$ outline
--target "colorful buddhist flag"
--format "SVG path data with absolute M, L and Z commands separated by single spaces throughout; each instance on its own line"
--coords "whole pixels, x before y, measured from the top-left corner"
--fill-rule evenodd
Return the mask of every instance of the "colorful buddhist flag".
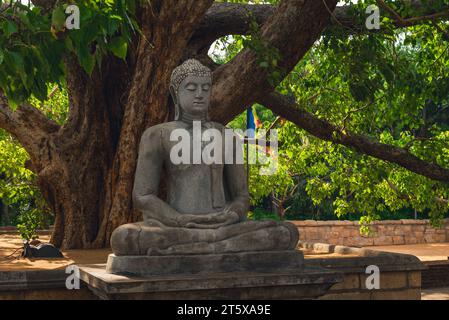
M 253 115 L 256 129 L 262 128 L 262 123 L 258 116 L 257 115 L 256 111 L 257 110 L 253 109 Z
M 251 107 L 247 109 L 247 137 L 251 139 L 255 138 L 255 130 L 256 128 L 255 121 L 252 109 L 252 107 Z

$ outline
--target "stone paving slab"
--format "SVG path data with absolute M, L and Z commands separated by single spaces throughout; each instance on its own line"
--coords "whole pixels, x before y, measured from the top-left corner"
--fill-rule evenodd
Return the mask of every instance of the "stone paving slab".
M 421 299 L 424 300 L 449 300 L 449 287 L 444 287 L 446 288 L 440 288 L 428 289 L 422 290 Z
M 416 256 L 423 262 L 427 262 L 446 261 L 449 263 L 449 243 L 434 243 L 430 244 L 425 244 L 403 245 L 381 246 L 371 246 L 366 248 L 373 250 L 410 254 Z

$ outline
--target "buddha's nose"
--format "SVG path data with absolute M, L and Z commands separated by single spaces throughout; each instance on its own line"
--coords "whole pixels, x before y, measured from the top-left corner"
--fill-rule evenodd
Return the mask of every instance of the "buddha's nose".
M 203 100 L 201 99 L 204 99 L 204 92 L 201 87 L 202 86 L 199 86 L 196 92 L 196 94 L 195 98 Z

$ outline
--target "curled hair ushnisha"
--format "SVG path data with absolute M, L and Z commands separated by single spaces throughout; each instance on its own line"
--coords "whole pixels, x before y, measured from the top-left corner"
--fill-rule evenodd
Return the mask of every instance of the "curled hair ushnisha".
M 170 83 L 172 87 L 176 90 L 178 90 L 179 86 L 184 79 L 189 75 L 202 76 L 208 76 L 212 77 L 212 73 L 210 69 L 202 64 L 196 59 L 189 59 L 174 69 L 172 73 Z

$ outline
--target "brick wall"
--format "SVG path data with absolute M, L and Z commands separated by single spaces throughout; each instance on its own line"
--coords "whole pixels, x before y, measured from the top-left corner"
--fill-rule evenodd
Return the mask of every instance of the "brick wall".
M 18 233 L 18 231 L 16 227 L 12 226 L 0 226 L 0 234 L 14 234 Z M 37 234 L 40 235 L 51 235 L 51 234 L 53 230 L 53 226 L 50 226 L 50 229 L 46 230 L 37 230 Z
M 403 219 L 401 220 L 387 220 L 374 222 L 371 227 L 372 235 L 369 236 L 361 235 L 359 230 L 360 226 L 358 221 L 317 221 L 313 220 L 295 221 L 290 221 L 298 227 L 301 241 L 307 241 L 320 242 L 337 245 L 352 246 L 394 245 L 407 244 L 430 243 L 449 242 L 449 219 L 444 220 L 442 228 L 436 229 L 431 227 L 428 220 L 421 220 Z

